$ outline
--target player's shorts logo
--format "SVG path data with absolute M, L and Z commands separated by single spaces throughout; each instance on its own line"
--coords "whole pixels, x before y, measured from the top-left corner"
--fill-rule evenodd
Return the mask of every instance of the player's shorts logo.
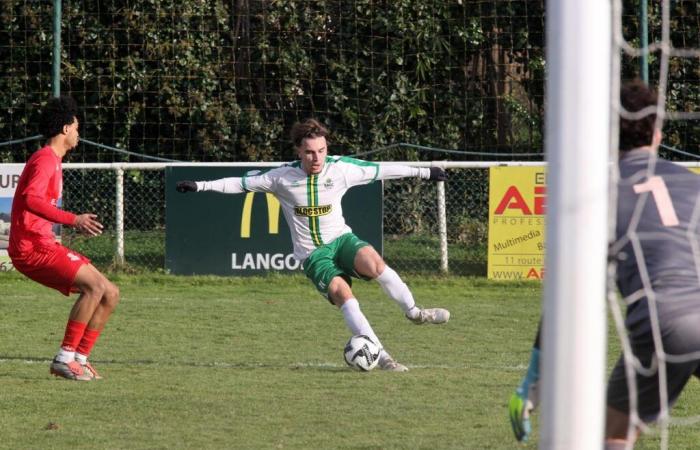
M 279 234 L 279 219 L 280 203 L 273 194 L 265 193 L 267 203 L 268 221 L 268 234 Z M 250 238 L 251 234 L 252 208 L 255 194 L 256 193 L 250 192 L 246 194 L 244 202 L 241 220 L 241 229 L 240 238 Z
M 80 259 L 80 257 L 71 252 L 68 252 L 67 255 L 71 261 L 79 261 Z
M 295 206 L 294 211 L 296 216 L 313 217 L 328 215 L 332 210 L 332 205 L 323 205 L 319 206 Z

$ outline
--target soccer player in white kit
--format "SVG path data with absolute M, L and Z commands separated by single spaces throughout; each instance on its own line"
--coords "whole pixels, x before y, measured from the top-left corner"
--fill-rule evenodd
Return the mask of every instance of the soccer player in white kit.
M 439 168 L 419 168 L 395 165 L 381 165 L 347 157 L 327 155 L 327 129 L 314 118 L 294 125 L 291 131 L 291 138 L 300 160 L 274 169 L 211 181 L 179 181 L 176 188 L 180 192 L 212 191 L 233 194 L 249 192 L 263 192 L 275 194 L 280 203 L 291 233 L 295 258 L 302 262 L 303 270 L 322 295 L 339 308 L 352 335 L 368 335 L 383 349 L 380 355 L 379 366 L 385 370 L 404 372 L 409 369 L 395 361 L 384 348 L 363 313 L 351 289 L 351 277 L 377 280 L 387 295 L 397 303 L 411 322 L 418 324 L 441 324 L 449 321 L 450 311 L 440 308 L 422 309 L 417 306 L 409 289 L 396 272 L 388 266 L 373 247 L 356 236 L 345 222 L 341 204 L 342 197 L 350 187 L 371 183 L 376 180 L 416 177 L 434 181 L 446 181 L 445 171 Z

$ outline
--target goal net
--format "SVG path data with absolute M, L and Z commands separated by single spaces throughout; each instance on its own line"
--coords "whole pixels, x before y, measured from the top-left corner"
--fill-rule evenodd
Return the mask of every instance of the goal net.
M 672 406 L 687 376 L 692 378 L 692 364 L 700 355 L 682 323 L 693 319 L 700 297 L 700 254 L 698 245 L 700 209 L 696 177 L 681 170 L 671 172 L 657 156 L 683 165 L 696 166 L 699 155 L 693 134 L 700 116 L 695 99 L 700 94 L 697 34 L 687 21 L 697 14 L 696 2 L 666 0 L 651 3 L 648 14 L 637 17 L 639 27 L 633 27 L 634 17 L 629 14 L 634 5 L 617 0 L 613 4 L 613 55 L 620 60 L 614 64 L 616 80 L 630 78 L 629 70 L 636 65 L 658 96 L 657 105 L 637 111 L 628 111 L 621 105 L 619 92 L 613 92 L 612 115 L 626 121 L 653 120 L 655 130 L 663 136 L 659 149 L 637 173 L 614 163 L 611 173 L 612 198 L 610 219 L 611 243 L 608 291 L 608 302 L 621 347 L 630 401 L 627 435 L 630 449 L 638 430 L 653 436 L 644 438 L 664 449 L 686 445 L 681 443 L 673 446 L 670 431 L 673 426 L 699 422 L 700 417 L 691 412 L 672 413 Z M 618 159 L 619 121 L 613 120 L 611 155 L 614 162 Z M 631 266 L 638 275 L 638 282 L 632 283 L 626 277 Z M 645 43 L 644 27 L 649 29 L 650 45 Z M 631 202 L 628 193 L 634 191 Z
M 623 354 L 617 381 L 626 382 L 629 400 L 616 409 L 630 412 L 626 436 L 630 449 L 639 429 L 646 443 L 659 448 L 693 447 L 695 443 L 671 439 L 674 425 L 700 422 L 700 416 L 671 408 L 686 379 L 696 374 L 696 366 L 680 366 L 700 358 L 690 334 L 683 334 L 689 320 L 691 329 L 699 328 L 693 320 L 700 289 L 700 202 L 696 178 L 679 165 L 697 166 L 697 106 L 700 93 L 696 2 L 664 0 L 660 2 L 602 1 L 581 2 L 548 2 L 548 104 L 545 146 L 549 163 L 547 245 L 547 275 L 544 307 L 541 448 L 600 448 L 604 438 L 606 401 L 606 370 L 618 355 L 618 346 Z M 638 171 L 627 162 L 618 162 L 620 121 L 640 121 L 648 118 L 656 133 L 664 131 L 658 155 L 646 156 Z M 648 73 L 648 85 L 659 93 L 657 102 L 644 109 L 626 110 L 619 101 L 622 83 Z M 603 298 L 605 291 L 616 334 L 606 346 L 608 331 Z M 614 349 L 606 361 L 606 348 Z M 671 167 L 663 158 L 677 163 Z

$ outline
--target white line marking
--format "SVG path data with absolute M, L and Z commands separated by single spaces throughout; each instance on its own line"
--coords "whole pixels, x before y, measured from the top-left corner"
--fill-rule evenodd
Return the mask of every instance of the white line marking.
M 287 364 L 247 363 L 209 362 L 204 361 L 196 362 L 191 362 L 171 363 L 148 360 L 94 360 L 93 362 L 97 364 L 132 365 L 154 366 L 159 367 L 182 366 L 205 368 L 226 368 L 235 369 L 274 368 L 301 369 L 305 368 L 314 369 L 334 369 L 349 368 L 346 364 L 342 363 L 324 362 L 299 362 Z M 406 364 L 411 369 L 430 369 L 453 370 L 471 370 L 476 369 L 481 370 L 522 371 L 526 370 L 527 366 L 521 364 L 509 366 L 505 365 L 478 364 L 468 365 L 438 365 Z M 0 358 L 0 364 L 22 363 L 31 365 L 34 364 L 50 364 L 52 359 L 32 358 Z

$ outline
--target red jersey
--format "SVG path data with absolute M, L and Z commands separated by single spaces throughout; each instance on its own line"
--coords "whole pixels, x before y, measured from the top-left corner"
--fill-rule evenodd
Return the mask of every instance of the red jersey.
M 25 252 L 31 252 L 36 244 L 43 245 L 55 243 L 56 239 L 52 229 L 53 223 L 72 225 L 77 217 L 69 212 L 60 210 L 57 205 L 62 193 L 62 167 L 61 158 L 55 154 L 50 146 L 46 146 L 34 153 L 26 164 L 20 177 L 14 196 L 11 213 L 11 224 L 8 251 L 9 256 L 19 255 Z

